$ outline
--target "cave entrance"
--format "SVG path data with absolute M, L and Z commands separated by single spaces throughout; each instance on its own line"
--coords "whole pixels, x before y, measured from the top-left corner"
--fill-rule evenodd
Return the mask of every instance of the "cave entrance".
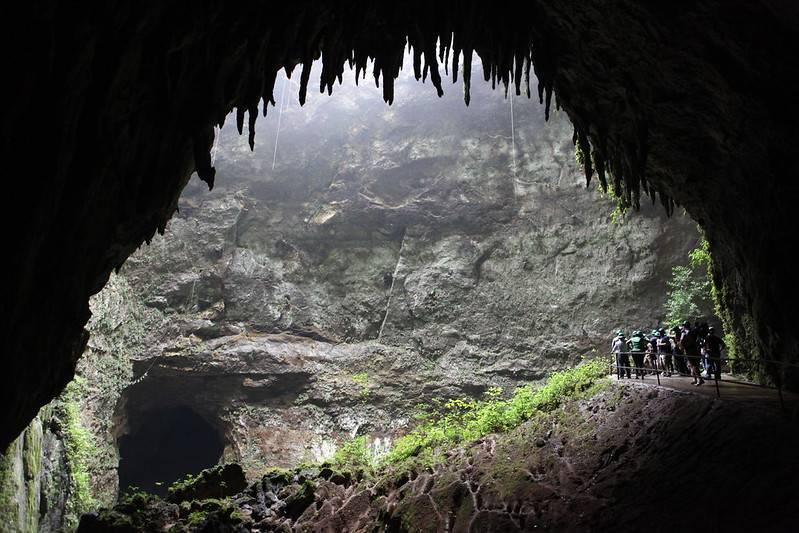
M 119 438 L 119 481 L 120 493 L 133 486 L 164 497 L 169 485 L 188 473 L 196 473 L 217 464 L 223 453 L 224 442 L 218 431 L 194 410 L 186 406 L 148 410 L 138 415 L 129 433 Z

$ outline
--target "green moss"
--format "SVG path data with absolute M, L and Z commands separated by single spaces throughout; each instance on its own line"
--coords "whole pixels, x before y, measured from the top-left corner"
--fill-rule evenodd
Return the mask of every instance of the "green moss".
M 31 532 L 38 531 L 39 511 L 39 476 L 41 472 L 42 460 L 42 446 L 43 438 L 41 421 L 37 416 L 24 432 L 23 457 L 23 466 L 25 482 L 25 500 L 26 510 L 25 515 L 26 519 L 25 530 Z
M 269 467 L 264 472 L 263 476 L 273 483 L 288 484 L 292 482 L 296 471 L 278 467 Z M 306 467 L 310 465 L 298 465 L 298 469 Z
M 89 511 L 95 507 L 96 503 L 92 493 L 88 465 L 96 450 L 93 436 L 89 430 L 83 426 L 80 416 L 81 410 L 80 401 L 83 395 L 84 379 L 77 376 L 65 389 L 58 401 L 54 406 L 54 415 L 61 422 L 62 436 L 64 442 L 66 454 L 66 462 L 69 474 L 69 489 L 66 501 L 65 522 L 68 528 L 73 529 L 77 526 L 81 514 Z
M 85 379 L 76 397 L 84 420 L 90 421 L 94 451 L 87 459 L 85 467 L 95 500 L 106 507 L 114 504 L 115 488 L 108 483 L 114 479 L 119 460 L 112 432 L 113 414 L 122 392 L 138 376 L 134 376 L 132 358 L 142 355 L 147 349 L 150 333 L 159 329 L 165 318 L 162 312 L 144 304 L 140 293 L 129 284 L 123 275 L 112 274 L 102 291 L 92 297 L 90 301 L 92 316 L 86 327 L 91 334 L 91 341 L 78 362 L 76 373 Z
M 292 494 L 286 498 L 287 510 L 287 514 L 297 517 L 313 502 L 316 488 L 316 484 L 310 480 L 304 480 L 299 485 L 297 490 Z
M 371 389 L 369 383 L 369 376 L 367 372 L 361 372 L 353 375 L 352 379 L 356 384 L 360 385 L 360 395 L 362 400 L 365 401 L 370 397 L 371 393 Z
M 130 486 L 121 496 L 119 502 L 119 506 L 129 510 L 144 509 L 154 501 L 158 497 L 139 489 L 137 486 Z
M 230 463 L 203 470 L 197 475 L 188 475 L 172 484 L 168 490 L 168 500 L 175 503 L 179 503 L 188 500 L 210 498 L 223 498 L 238 493 L 246 488 L 246 480 L 240 464 Z
M 189 514 L 187 521 L 187 526 L 192 527 L 197 527 L 201 525 L 206 521 L 208 517 L 208 513 L 204 511 L 194 511 Z
M 18 528 L 18 507 L 16 503 L 16 491 L 17 483 L 15 479 L 14 464 L 14 459 L 19 441 L 14 441 L 9 446 L 0 456 L 0 530 L 5 531 L 13 531 Z

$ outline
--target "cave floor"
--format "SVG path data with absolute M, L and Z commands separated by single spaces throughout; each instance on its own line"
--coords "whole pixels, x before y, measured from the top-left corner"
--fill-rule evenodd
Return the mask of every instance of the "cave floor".
M 720 400 L 729 401 L 756 402 L 762 405 L 780 409 L 779 391 L 773 388 L 765 387 L 752 383 L 741 382 L 739 377 L 728 374 L 722 374 L 722 378 L 718 384 L 718 396 Z M 688 376 L 676 376 L 666 377 L 661 374 L 659 386 L 655 375 L 647 375 L 644 380 L 636 379 L 617 379 L 614 373 L 611 377 L 612 383 L 648 387 L 661 387 L 683 392 L 705 396 L 716 397 L 717 393 L 716 385 L 714 380 L 705 378 L 705 385 L 697 386 L 692 384 L 692 378 Z M 783 399 L 786 412 L 790 414 L 795 418 L 799 415 L 799 394 L 783 391 Z

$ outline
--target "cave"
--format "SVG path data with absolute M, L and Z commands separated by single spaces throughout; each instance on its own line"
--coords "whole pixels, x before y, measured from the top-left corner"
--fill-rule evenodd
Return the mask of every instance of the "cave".
M 310 84 L 336 97 L 336 85 L 346 68 L 379 86 L 387 106 L 395 101 L 394 81 L 401 69 L 411 70 L 430 92 L 463 91 L 464 105 L 471 105 L 474 77 L 500 91 L 537 101 L 545 118 L 558 109 L 567 114 L 582 152 L 586 184 L 597 180 L 633 209 L 657 204 L 668 216 L 682 209 L 701 226 L 713 256 L 712 275 L 725 328 L 735 335 L 737 351 L 762 383 L 799 390 L 799 313 L 792 255 L 797 241 L 792 209 L 799 192 L 799 162 L 794 153 L 799 140 L 795 45 L 799 32 L 799 7 L 790 0 L 597 1 L 464 1 L 377 3 L 308 1 L 278 6 L 256 1 L 239 3 L 167 1 L 151 7 L 111 1 L 100 7 L 47 1 L 3 8 L 11 28 L 2 36 L 14 80 L 8 84 L 3 122 L 3 160 L 28 166 L 21 172 L 7 172 L 5 225 L 8 229 L 3 371 L 0 380 L 0 444 L 5 450 L 44 405 L 57 396 L 74 376 L 76 364 L 88 343 L 89 298 L 100 291 L 134 251 L 164 229 L 177 210 L 179 197 L 194 175 L 210 190 L 218 183 L 212 156 L 216 130 L 234 113 L 236 126 L 252 148 L 259 112 L 273 119 L 279 72 L 293 73 L 299 81 L 297 99 L 304 104 Z M 120 440 L 120 450 L 145 450 L 135 443 L 164 426 L 139 419 Z M 247 394 L 268 395 L 272 382 L 258 374 L 246 381 Z M 206 427 L 208 457 L 225 442 Z M 292 369 L 289 387 L 309 381 L 304 369 Z M 395 275 L 388 269 L 378 283 L 391 288 Z M 148 479 L 126 477 L 125 483 L 155 483 L 160 474 Z M 475 54 L 483 60 L 483 72 L 471 72 Z M 313 62 L 322 62 L 321 76 L 310 79 Z M 166 419 L 153 411 L 146 420 Z M 449 88 L 446 77 L 463 86 Z
M 123 8 L 113 2 L 98 10 L 52 3 L 10 7 L 9 18 L 20 21 L 3 38 L 10 51 L 27 42 L 25 53 L 11 54 L 9 69 L 21 77 L 8 87 L 10 105 L 3 116 L 5 160 L 36 161 L 23 178 L 10 180 L 6 195 L 17 200 L 4 215 L 16 230 L 10 238 L 6 320 L 0 444 L 7 445 L 45 403 L 58 394 L 73 375 L 75 362 L 86 344 L 87 301 L 138 246 L 162 230 L 177 206 L 177 198 L 194 170 L 211 187 L 215 181 L 210 155 L 214 128 L 233 109 L 240 132 L 247 122 L 252 137 L 260 100 L 272 105 L 277 71 L 301 65 L 299 102 L 305 102 L 312 61 L 321 57 L 325 64 L 318 88 L 330 92 L 347 64 L 365 78 L 369 59 L 374 59 L 372 73 L 390 105 L 406 42 L 413 51 L 413 72 L 443 93 L 441 69 L 463 83 L 466 104 L 470 100 L 471 58 L 475 52 L 485 60 L 484 79 L 539 98 L 547 114 L 553 105 L 565 109 L 575 127 L 575 137 L 592 156 L 585 158 L 585 176 L 607 182 L 630 204 L 639 205 L 643 195 L 659 200 L 670 213 L 678 204 L 703 226 L 714 255 L 714 274 L 729 326 L 734 330 L 741 351 L 751 357 L 794 362 L 799 354 L 795 309 L 796 291 L 790 257 L 795 242 L 790 199 L 796 198 L 797 84 L 791 52 L 799 26 L 799 12 L 793 2 L 780 0 L 620 3 L 538 2 L 491 4 L 475 0 L 465 4 L 450 2 L 381 3 L 368 6 L 310 1 L 303 9 L 252 2 L 236 7 L 213 3 L 197 5 L 176 1 L 149 8 Z M 772 379 L 794 387 L 793 367 L 766 367 Z M 538 92 L 526 82 L 531 68 L 539 79 Z M 443 42 L 441 58 L 434 49 L 437 41 Z M 49 325 L 43 331 L 32 316 Z
M 176 406 L 142 412 L 127 420 L 128 432 L 118 439 L 119 461 L 119 486 L 122 493 L 133 487 L 166 497 L 168 486 L 188 474 L 197 473 L 218 463 L 223 454 L 224 444 L 217 429 L 189 406 Z

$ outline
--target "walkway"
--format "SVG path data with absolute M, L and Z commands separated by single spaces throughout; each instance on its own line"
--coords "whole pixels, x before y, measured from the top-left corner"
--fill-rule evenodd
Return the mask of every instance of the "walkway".
M 754 383 L 750 384 L 740 383 L 740 378 L 727 374 L 722 374 L 722 379 L 718 384 L 718 392 L 721 400 L 730 401 L 738 401 L 757 402 L 761 404 L 769 405 L 779 409 L 780 405 L 779 393 L 776 389 L 760 386 Z M 675 376 L 667 377 L 660 375 L 660 386 L 666 388 L 705 396 L 716 397 L 717 393 L 715 381 L 711 379 L 705 379 L 704 385 L 696 386 L 692 385 L 692 378 L 687 376 Z M 659 386 L 655 375 L 647 375 L 644 380 L 626 379 L 618 380 L 615 373 L 610 376 L 613 383 L 626 384 L 634 384 L 649 386 Z M 799 394 L 783 391 L 783 398 L 786 411 L 790 413 L 799 413 Z M 724 380 L 736 380 L 734 382 Z

